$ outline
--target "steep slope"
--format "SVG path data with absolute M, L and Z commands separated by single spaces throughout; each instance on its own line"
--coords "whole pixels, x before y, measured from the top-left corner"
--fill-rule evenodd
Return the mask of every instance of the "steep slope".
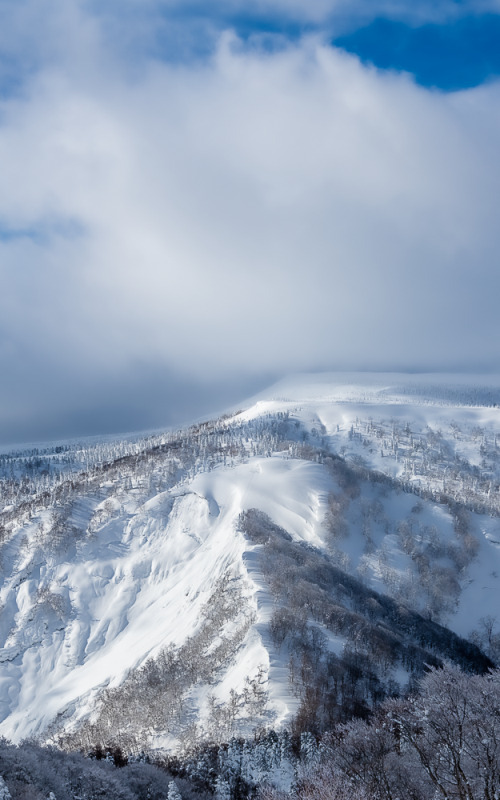
M 18 452 L 4 457 L 1 569 L 0 733 L 15 740 L 34 734 L 86 748 L 99 741 L 116 740 L 130 749 L 186 746 L 202 738 L 219 739 L 296 719 L 295 725 L 321 725 L 310 692 L 327 692 L 330 717 L 366 712 L 371 704 L 405 686 L 414 671 L 445 657 L 482 672 L 491 662 L 440 623 L 465 636 L 475 627 L 477 642 L 486 646 L 487 616 L 495 616 L 500 568 L 498 521 L 498 407 L 467 405 L 472 399 L 495 402 L 495 382 L 483 388 L 435 378 L 432 386 L 397 376 L 395 391 L 381 378 L 339 380 L 330 376 L 283 382 L 240 412 L 175 433 L 90 445 L 59 445 L 41 455 Z M 496 630 L 489 624 L 489 645 L 495 645 Z

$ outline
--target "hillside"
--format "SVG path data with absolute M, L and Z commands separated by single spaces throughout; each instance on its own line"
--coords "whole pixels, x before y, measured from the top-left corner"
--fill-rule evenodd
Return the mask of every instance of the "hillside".
M 485 376 L 304 376 L 281 382 L 233 413 L 177 431 L 117 439 L 22 448 L 0 456 L 1 498 L 0 733 L 15 742 L 30 736 L 86 750 L 99 743 L 115 742 L 129 751 L 187 749 L 202 741 L 226 741 L 232 736 L 286 724 L 296 731 L 325 729 L 333 722 L 367 714 L 382 699 L 404 692 L 427 667 L 448 660 L 468 671 L 481 673 L 500 659 L 500 636 L 496 621 L 500 568 L 500 381 Z

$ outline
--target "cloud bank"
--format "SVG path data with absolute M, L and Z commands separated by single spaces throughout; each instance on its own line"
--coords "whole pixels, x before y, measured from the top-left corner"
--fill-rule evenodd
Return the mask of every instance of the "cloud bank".
M 311 33 L 271 48 L 259 34 L 243 40 L 230 31 L 221 32 L 211 56 L 182 63 L 148 57 L 133 63 L 109 46 L 108 25 L 77 3 L 57 4 L 58 11 L 43 17 L 41 43 L 36 36 L 36 13 L 48 9 L 41 3 L 20 4 L 10 23 L 36 42 L 17 88 L 4 72 L 6 90 L 0 105 L 0 352 L 0 436 L 5 440 L 89 430 L 160 425 L 237 399 L 254 385 L 285 372 L 312 369 L 498 369 L 500 272 L 497 267 L 500 237 L 497 221 L 500 179 L 500 83 L 493 82 L 473 90 L 444 94 L 420 88 L 408 75 L 374 70 Z M 332 4 L 312 3 L 319 16 Z

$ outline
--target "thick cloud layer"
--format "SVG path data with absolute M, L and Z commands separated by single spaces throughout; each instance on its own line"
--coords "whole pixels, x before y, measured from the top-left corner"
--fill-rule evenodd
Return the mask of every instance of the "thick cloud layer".
M 66 3 L 60 13 L 44 18 L 46 39 L 16 91 L 11 86 L 0 105 L 0 375 L 0 437 L 5 440 L 99 429 L 158 425 L 231 402 L 271 376 L 303 369 L 498 369 L 500 275 L 497 266 L 500 239 L 497 218 L 500 196 L 500 83 L 450 95 L 424 90 L 405 75 L 379 72 L 311 35 L 273 49 L 256 37 L 245 41 L 223 32 L 212 57 L 181 64 L 151 58 L 128 64 L 110 48 L 105 26 L 77 4 Z M 43 2 L 23 6 L 31 24 Z

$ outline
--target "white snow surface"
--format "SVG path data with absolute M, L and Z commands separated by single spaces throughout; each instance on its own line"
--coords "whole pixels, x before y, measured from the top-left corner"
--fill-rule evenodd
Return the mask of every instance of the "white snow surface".
M 258 566 L 255 549 L 236 528 L 239 514 L 246 509 L 259 508 L 294 537 L 323 550 L 326 546 L 325 514 L 333 480 L 323 465 L 293 457 L 286 451 L 205 469 L 164 491 L 146 493 L 134 487 L 102 484 L 96 491 L 80 497 L 72 512 L 72 522 L 91 533 L 62 555 L 43 549 L 43 530 L 51 527 L 51 509 L 42 509 L 30 519 L 19 522 L 1 556 L 0 627 L 0 734 L 14 741 L 42 733 L 60 715 L 71 725 L 91 714 L 102 687 L 120 685 L 128 674 L 171 643 L 179 647 L 201 624 L 203 608 L 219 578 L 228 572 L 241 588 L 247 610 L 255 611 L 255 620 L 237 653 L 214 687 L 199 687 L 192 699 L 201 720 L 209 691 L 223 700 L 232 688 L 241 692 L 247 679 L 264 667 L 267 682 L 270 724 L 281 725 L 297 710 L 297 700 L 289 690 L 286 656 L 274 650 L 267 628 L 274 604 Z M 496 447 L 496 434 L 500 435 L 500 378 L 489 376 L 306 375 L 284 380 L 252 400 L 228 424 L 256 420 L 270 414 L 287 413 L 307 428 L 309 435 L 348 458 L 360 457 L 368 467 L 413 481 L 424 481 L 406 457 L 403 438 L 389 455 L 380 444 L 393 426 L 409 424 L 415 439 L 431 428 L 459 455 L 481 465 L 472 431 L 481 428 L 483 447 Z M 387 591 L 387 574 L 411 577 L 411 563 L 393 534 L 398 521 L 410 517 L 419 498 L 405 492 L 384 496 L 374 487 L 366 502 L 380 501 L 380 520 L 371 522 L 375 549 L 371 555 L 364 549 L 355 510 L 348 515 L 349 534 L 341 543 L 349 570 L 362 574 L 377 591 Z M 446 621 L 449 627 L 466 636 L 482 616 L 497 614 L 500 584 L 500 527 L 498 517 L 477 513 L 472 515 L 474 531 L 480 542 L 479 553 L 462 577 L 462 590 L 456 611 Z M 434 525 L 444 540 L 453 538 L 451 517 L 445 507 L 424 499 L 415 513 L 422 536 Z M 370 425 L 381 425 L 379 441 L 368 431 Z M 340 653 L 343 641 L 332 636 L 332 649 Z
M 118 686 L 129 672 L 170 643 L 180 645 L 198 627 L 202 605 L 208 600 L 218 578 L 229 570 L 243 584 L 248 604 L 257 610 L 255 630 L 233 667 L 227 689 L 242 690 L 246 676 L 252 677 L 262 664 L 269 673 L 269 696 L 278 723 L 297 707 L 295 698 L 290 697 L 279 659 L 263 644 L 260 632 L 271 613 L 272 603 L 244 537 L 235 528 L 240 511 L 257 506 L 296 536 L 317 544 L 327 485 L 323 470 L 316 464 L 279 458 L 253 458 L 247 463 L 202 474 L 180 488 L 156 496 L 135 508 L 132 493 L 123 497 L 126 512 L 102 526 L 97 537 L 78 548 L 71 562 L 32 563 L 29 552 L 1 587 L 0 600 L 3 606 L 3 643 L 0 682 L 1 734 L 15 741 L 42 731 L 58 714 L 74 710 L 75 715 L 87 714 L 97 693 L 104 685 Z M 72 614 L 63 628 L 56 614 L 36 600 L 41 584 L 71 606 Z M 91 497 L 78 513 L 90 516 L 94 501 Z

